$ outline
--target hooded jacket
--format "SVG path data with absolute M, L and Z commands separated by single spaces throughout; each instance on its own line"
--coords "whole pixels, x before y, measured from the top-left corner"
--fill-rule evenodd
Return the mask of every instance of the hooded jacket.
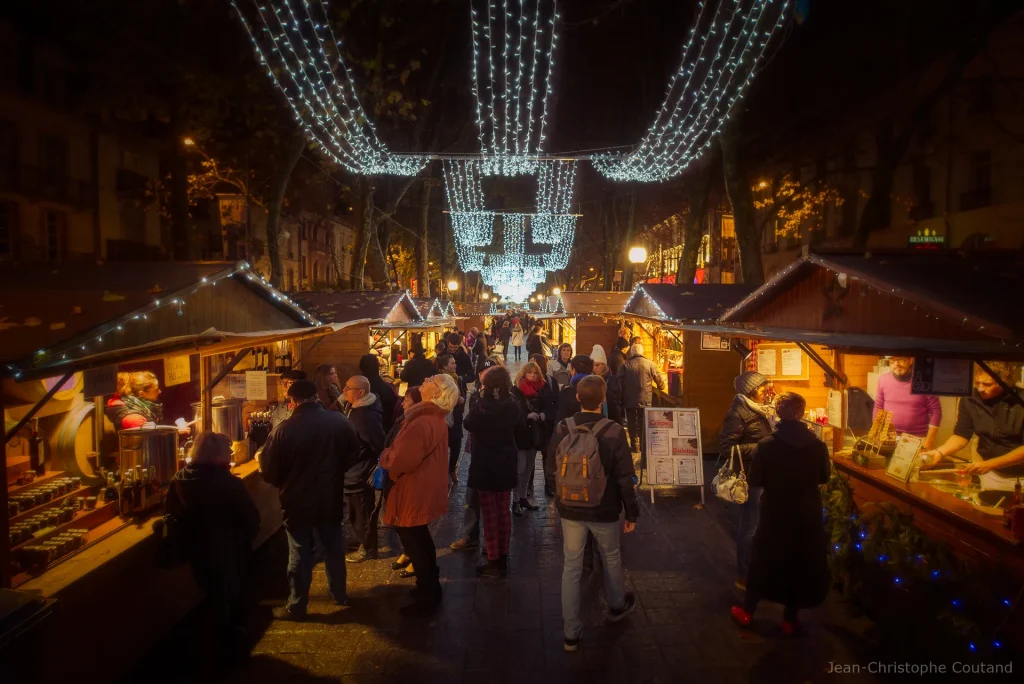
M 764 488 L 760 503 L 760 517 L 753 543 L 751 565 L 747 581 L 748 590 L 764 599 L 799 608 L 815 607 L 825 599 L 830 583 L 828 564 L 828 541 L 824 527 L 820 486 L 828 481 L 832 469 L 826 445 L 815 437 L 800 420 L 783 420 L 778 425 L 775 432 L 758 444 L 748 476 L 749 485 Z
M 190 464 L 175 474 L 168 489 L 166 502 L 167 512 L 184 522 L 188 537 L 188 558 L 198 586 L 206 592 L 217 591 L 232 594 L 241 593 L 251 560 L 252 544 L 260 529 L 260 516 L 241 479 L 233 475 L 228 467 L 202 464 Z
M 347 419 L 341 413 L 327 410 L 317 402 L 307 402 L 298 406 L 290 417 L 272 431 L 263 449 L 260 462 L 263 479 L 279 489 L 284 523 L 301 526 L 340 522 L 344 514 L 344 484 L 346 471 L 357 456 L 359 447 L 356 437 Z
M 511 395 L 498 400 L 491 394 L 484 394 L 477 400 L 472 402 L 464 422 L 465 429 L 473 434 L 468 486 L 474 489 L 489 491 L 504 491 L 513 489 L 517 483 L 518 452 L 515 442 L 515 433 L 525 419 L 518 403 Z
M 401 527 L 411 527 L 425 525 L 443 516 L 447 512 L 448 480 L 448 431 L 444 411 L 433 402 L 422 402 L 407 409 L 393 444 L 381 454 L 380 463 L 388 472 L 388 478 L 395 483 L 390 489 L 382 517 L 385 524 Z
M 653 398 L 652 383 L 656 385 L 660 390 L 665 391 L 665 382 L 652 361 L 641 355 L 633 355 L 625 361 L 618 371 L 617 377 L 620 386 L 623 409 L 633 409 L 651 406 Z
M 378 374 L 367 375 L 370 385 L 370 392 L 376 394 L 381 404 L 382 412 L 383 426 L 385 433 L 390 430 L 394 423 L 395 417 L 397 413 L 397 406 L 399 402 L 399 398 L 393 385 Z
M 767 417 L 751 408 L 746 399 L 741 395 L 736 395 L 732 404 L 723 421 L 719 437 L 719 445 L 720 455 L 723 460 L 728 458 L 734 446 L 738 447 L 739 453 L 744 469 L 749 471 L 758 443 L 772 434 L 771 424 Z
M 357 448 L 344 477 L 344 490 L 346 494 L 364 491 L 368 479 L 375 466 L 384 447 L 385 436 L 381 404 L 373 393 L 368 393 L 348 409 L 347 417 L 356 438 Z

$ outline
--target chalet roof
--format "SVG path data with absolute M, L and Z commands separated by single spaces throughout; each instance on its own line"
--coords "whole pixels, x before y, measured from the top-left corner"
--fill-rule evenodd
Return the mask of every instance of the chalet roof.
M 159 309 L 176 306 L 179 299 L 186 301 L 202 287 L 214 286 L 222 278 L 233 278 L 301 325 L 315 325 L 315 318 L 284 294 L 275 290 L 244 262 L 83 262 L 51 264 L 5 264 L 0 274 L 0 359 L 11 369 L 38 364 L 40 354 L 61 354 L 85 340 L 92 340 L 147 319 L 147 315 Z
M 416 304 L 407 292 L 367 291 L 344 291 L 334 292 L 323 291 L 297 293 L 294 298 L 322 321 L 341 322 L 366 319 L 382 323 L 405 322 L 422 323 L 424 319 Z
M 421 315 L 425 319 L 433 320 L 447 318 L 444 307 L 438 298 L 418 298 L 414 297 L 412 299 Z
M 755 289 L 751 286 L 727 284 L 683 285 L 656 283 L 641 283 L 633 292 L 623 308 L 623 312 L 660 320 L 664 322 L 677 323 L 688 321 L 714 321 Z
M 490 315 L 490 302 L 453 302 L 454 309 L 458 316 L 483 316 Z
M 632 293 L 628 292 L 588 291 L 575 291 L 571 292 L 562 292 L 561 297 L 566 312 L 572 315 L 592 313 L 599 314 L 613 314 L 622 312 Z
M 1024 315 L 1019 307 L 1009 305 L 1013 297 L 1024 290 L 1024 252 L 1005 250 L 981 251 L 969 254 L 943 250 L 931 252 L 912 251 L 868 254 L 835 253 L 831 254 L 813 254 L 794 263 L 734 306 L 720 318 L 724 323 L 741 323 L 769 297 L 807 275 L 811 270 L 822 268 L 862 280 L 873 288 L 901 297 L 935 314 L 997 338 L 1018 340 L 1024 338 Z

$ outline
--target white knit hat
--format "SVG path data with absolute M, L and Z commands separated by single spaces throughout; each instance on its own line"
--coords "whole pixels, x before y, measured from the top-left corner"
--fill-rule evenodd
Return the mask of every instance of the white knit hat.
M 595 344 L 590 354 L 591 359 L 595 364 L 599 363 L 607 365 L 607 357 L 605 351 L 601 345 Z

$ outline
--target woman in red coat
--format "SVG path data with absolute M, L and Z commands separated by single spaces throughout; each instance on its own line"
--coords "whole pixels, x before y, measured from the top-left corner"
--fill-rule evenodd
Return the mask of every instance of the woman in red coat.
M 422 402 L 406 410 L 404 422 L 392 445 L 381 454 L 380 463 L 394 483 L 389 493 L 382 521 L 394 527 L 400 538 L 404 552 L 415 566 L 417 586 L 413 591 L 414 602 L 401 610 L 405 612 L 423 612 L 435 609 L 442 599 L 435 547 L 427 525 L 447 513 L 448 477 L 448 429 L 446 417 L 459 399 L 459 388 L 449 375 L 436 375 L 424 381 L 420 388 Z

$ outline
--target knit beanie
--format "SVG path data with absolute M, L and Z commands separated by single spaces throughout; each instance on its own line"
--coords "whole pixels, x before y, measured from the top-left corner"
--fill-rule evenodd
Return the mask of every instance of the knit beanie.
M 607 365 L 607 357 L 602 345 L 598 344 L 594 346 L 590 356 L 594 363 L 599 363 Z
M 737 376 L 734 380 L 734 387 L 737 393 L 745 396 L 750 394 L 759 387 L 769 381 L 767 377 L 757 372 L 746 372 Z

